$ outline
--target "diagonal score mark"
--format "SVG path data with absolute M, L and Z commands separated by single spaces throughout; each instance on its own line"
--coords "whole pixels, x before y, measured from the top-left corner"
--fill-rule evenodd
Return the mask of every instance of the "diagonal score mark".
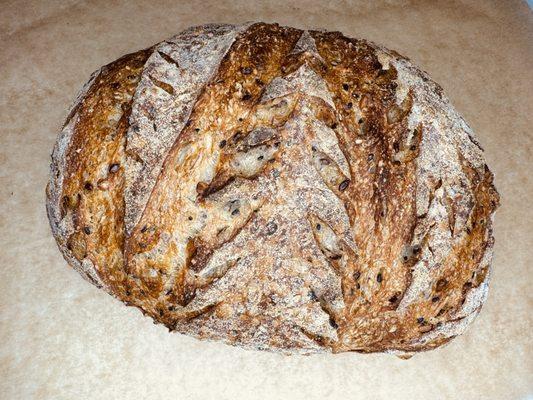
M 209 119 L 203 117 L 215 114 L 226 115 L 226 120 L 235 118 L 235 123 L 239 115 L 245 115 L 251 104 L 259 98 L 263 88 L 251 87 L 242 93 L 234 92 L 229 82 L 241 79 L 235 71 L 245 60 L 236 60 L 231 55 L 236 48 L 242 50 L 242 46 L 254 46 L 268 36 L 278 36 L 280 40 L 268 43 L 272 51 L 259 54 L 242 51 L 251 59 L 247 62 L 254 63 L 261 62 L 264 66 L 259 77 L 262 82 L 268 82 L 276 75 L 281 59 L 289 52 L 295 40 L 295 30 L 286 30 L 257 23 L 239 37 L 221 63 L 218 74 L 206 88 L 190 116 L 188 125 L 171 148 L 142 215 L 140 223 L 134 229 L 129 241 L 129 247 L 128 260 L 136 254 L 138 247 L 134 243 L 149 242 L 151 238 L 144 236 L 140 231 L 139 226 L 153 225 L 156 219 L 158 226 L 164 226 L 170 235 L 171 241 L 180 240 L 185 237 L 185 233 L 173 233 L 175 224 L 179 224 L 176 219 L 183 215 L 184 207 L 195 208 L 185 201 L 187 195 L 192 195 L 197 187 L 186 188 L 197 180 L 189 174 L 205 173 L 203 165 L 207 165 L 211 152 L 209 148 L 212 142 L 210 135 L 216 135 L 216 126 L 205 125 Z M 226 110 L 228 105 L 226 96 L 240 95 L 241 99 L 233 114 Z M 176 248 L 165 248 L 164 253 L 165 259 L 177 259 L 181 258 Z M 189 153 L 182 154 L 182 159 L 178 158 L 180 147 L 187 142 L 191 143 Z M 176 181 L 182 189 L 170 191 L 164 188 Z M 171 265 L 159 264 L 157 269 L 171 272 Z M 155 297 L 159 297 L 158 288 L 151 290 L 147 285 L 147 289 Z M 141 269 L 146 261 L 139 259 Z M 264 30 L 274 30 L 266 36 Z M 206 131 L 199 136 L 199 130 Z M 161 209 L 165 209 L 165 213 L 161 214 Z
M 177 61 L 167 54 L 159 50 L 158 49 L 158 54 L 166 61 L 170 64 L 172 64 L 178 68 L 179 70 L 180 66 L 179 64 L 178 61 Z

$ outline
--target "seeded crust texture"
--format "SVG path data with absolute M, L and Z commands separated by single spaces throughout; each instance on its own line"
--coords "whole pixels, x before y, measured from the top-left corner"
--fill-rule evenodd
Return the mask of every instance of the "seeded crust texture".
M 189 29 L 150 48 L 123 57 L 95 72 L 77 97 L 52 153 L 51 179 L 47 189 L 47 211 L 54 236 L 64 257 L 84 278 L 172 330 L 204 339 L 217 340 L 247 348 L 291 353 L 340 352 L 388 352 L 403 356 L 441 346 L 463 332 L 477 315 L 487 296 L 493 245 L 492 217 L 500 201 L 482 151 L 470 128 L 443 95 L 443 89 L 405 57 L 368 41 L 348 38 L 337 32 L 307 31 L 265 23 L 250 23 L 242 25 L 205 25 Z

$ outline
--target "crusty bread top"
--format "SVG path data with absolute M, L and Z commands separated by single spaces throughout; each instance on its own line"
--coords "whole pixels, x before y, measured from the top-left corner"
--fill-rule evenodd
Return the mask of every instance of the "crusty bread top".
M 137 307 L 172 330 L 251 348 L 293 352 L 344 351 L 410 353 L 440 346 L 462 332 L 479 311 L 486 297 L 493 243 L 492 216 L 499 200 L 481 150 L 472 132 L 443 95 L 442 89 L 402 56 L 366 41 L 347 38 L 338 32 L 304 31 L 272 24 L 257 23 L 241 25 L 209 25 L 192 28 L 149 49 L 127 55 L 96 72 L 77 98 L 54 149 L 47 204 L 52 230 L 65 257 L 83 276 L 126 303 Z

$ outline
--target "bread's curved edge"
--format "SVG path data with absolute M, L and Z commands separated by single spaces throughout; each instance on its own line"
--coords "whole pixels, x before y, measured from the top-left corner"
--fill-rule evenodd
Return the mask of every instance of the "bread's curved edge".
M 77 218 L 66 217 L 65 212 L 66 207 L 74 198 L 68 199 L 65 192 L 72 181 L 76 181 L 82 177 L 71 166 L 79 152 L 83 150 L 83 145 L 78 144 L 80 135 L 88 124 L 98 124 L 99 112 L 93 113 L 94 100 L 110 100 L 102 97 L 99 91 L 103 85 L 110 85 L 106 81 L 120 71 L 129 71 L 131 66 L 130 61 L 150 53 L 154 48 L 150 47 L 146 49 L 127 54 L 93 72 L 78 94 L 70 109 L 56 141 L 51 155 L 50 176 L 46 189 L 46 206 L 47 214 L 53 235 L 60 251 L 67 262 L 87 280 L 91 283 L 113 295 L 112 287 L 105 283 L 105 277 L 100 276 L 93 261 L 87 257 L 80 259 L 69 247 L 69 239 L 80 227 L 75 226 Z M 76 203 L 81 199 L 80 195 L 85 195 L 78 192 Z M 75 152 L 73 146 L 80 146 Z M 93 105 L 87 106 L 87 101 Z M 105 163 L 109 160 L 100 160 Z M 115 83 L 120 88 L 120 83 Z M 120 101 L 115 98 L 116 102 Z
M 82 105 L 85 97 L 97 79 L 105 69 L 105 65 L 91 74 L 88 80 L 79 91 L 74 102 L 72 103 L 64 123 L 56 141 L 51 155 L 50 172 L 50 178 L 46 188 L 46 210 L 50 226 L 57 245 L 64 258 L 84 279 L 100 288 L 105 288 L 102 281 L 99 278 L 92 264 L 86 262 L 84 263 L 77 260 L 67 248 L 66 241 L 68 234 L 72 229 L 72 226 L 61 226 L 61 199 L 65 175 L 67 154 L 75 131 L 75 126 L 78 115 L 78 110 Z

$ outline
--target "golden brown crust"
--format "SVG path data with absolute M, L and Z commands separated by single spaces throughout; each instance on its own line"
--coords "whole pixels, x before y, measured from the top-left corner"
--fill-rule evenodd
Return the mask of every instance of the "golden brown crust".
M 145 50 L 125 56 L 104 68 L 95 76 L 94 81 L 78 104 L 74 106 L 65 123 L 63 129 L 68 131 L 68 125 L 73 123 L 75 128 L 71 130 L 68 146 L 63 150 L 57 147 L 53 156 L 54 165 L 60 163 L 58 153 L 64 153 L 59 173 L 63 176 L 60 183 L 54 178 L 48 188 L 48 208 L 56 208 L 57 212 L 49 211 L 52 227 L 59 245 L 70 262 L 89 263 L 94 267 L 94 274 L 88 275 L 100 285 L 104 285 L 111 292 L 120 295 L 124 292 L 121 283 L 124 279 L 122 250 L 124 238 L 124 218 L 123 195 L 124 174 L 121 165 L 124 150 L 125 134 L 128 128 L 128 118 L 131 110 L 132 96 L 150 50 Z M 59 214 L 59 218 L 52 216 Z
M 54 234 L 67 260 L 83 274 L 121 300 L 137 307 L 171 329 L 203 338 L 221 340 L 245 347 L 289 352 L 344 351 L 373 352 L 386 351 L 403 354 L 436 348 L 462 332 L 478 312 L 486 296 L 493 242 L 492 217 L 499 201 L 481 151 L 470 129 L 441 94 L 443 90 L 402 56 L 365 41 L 346 38 L 341 33 L 306 31 L 259 23 L 241 26 L 215 25 L 193 28 L 153 48 L 126 56 L 104 68 L 90 83 L 71 112 L 53 155 L 53 171 L 47 205 Z M 206 61 L 191 61 L 200 50 Z

